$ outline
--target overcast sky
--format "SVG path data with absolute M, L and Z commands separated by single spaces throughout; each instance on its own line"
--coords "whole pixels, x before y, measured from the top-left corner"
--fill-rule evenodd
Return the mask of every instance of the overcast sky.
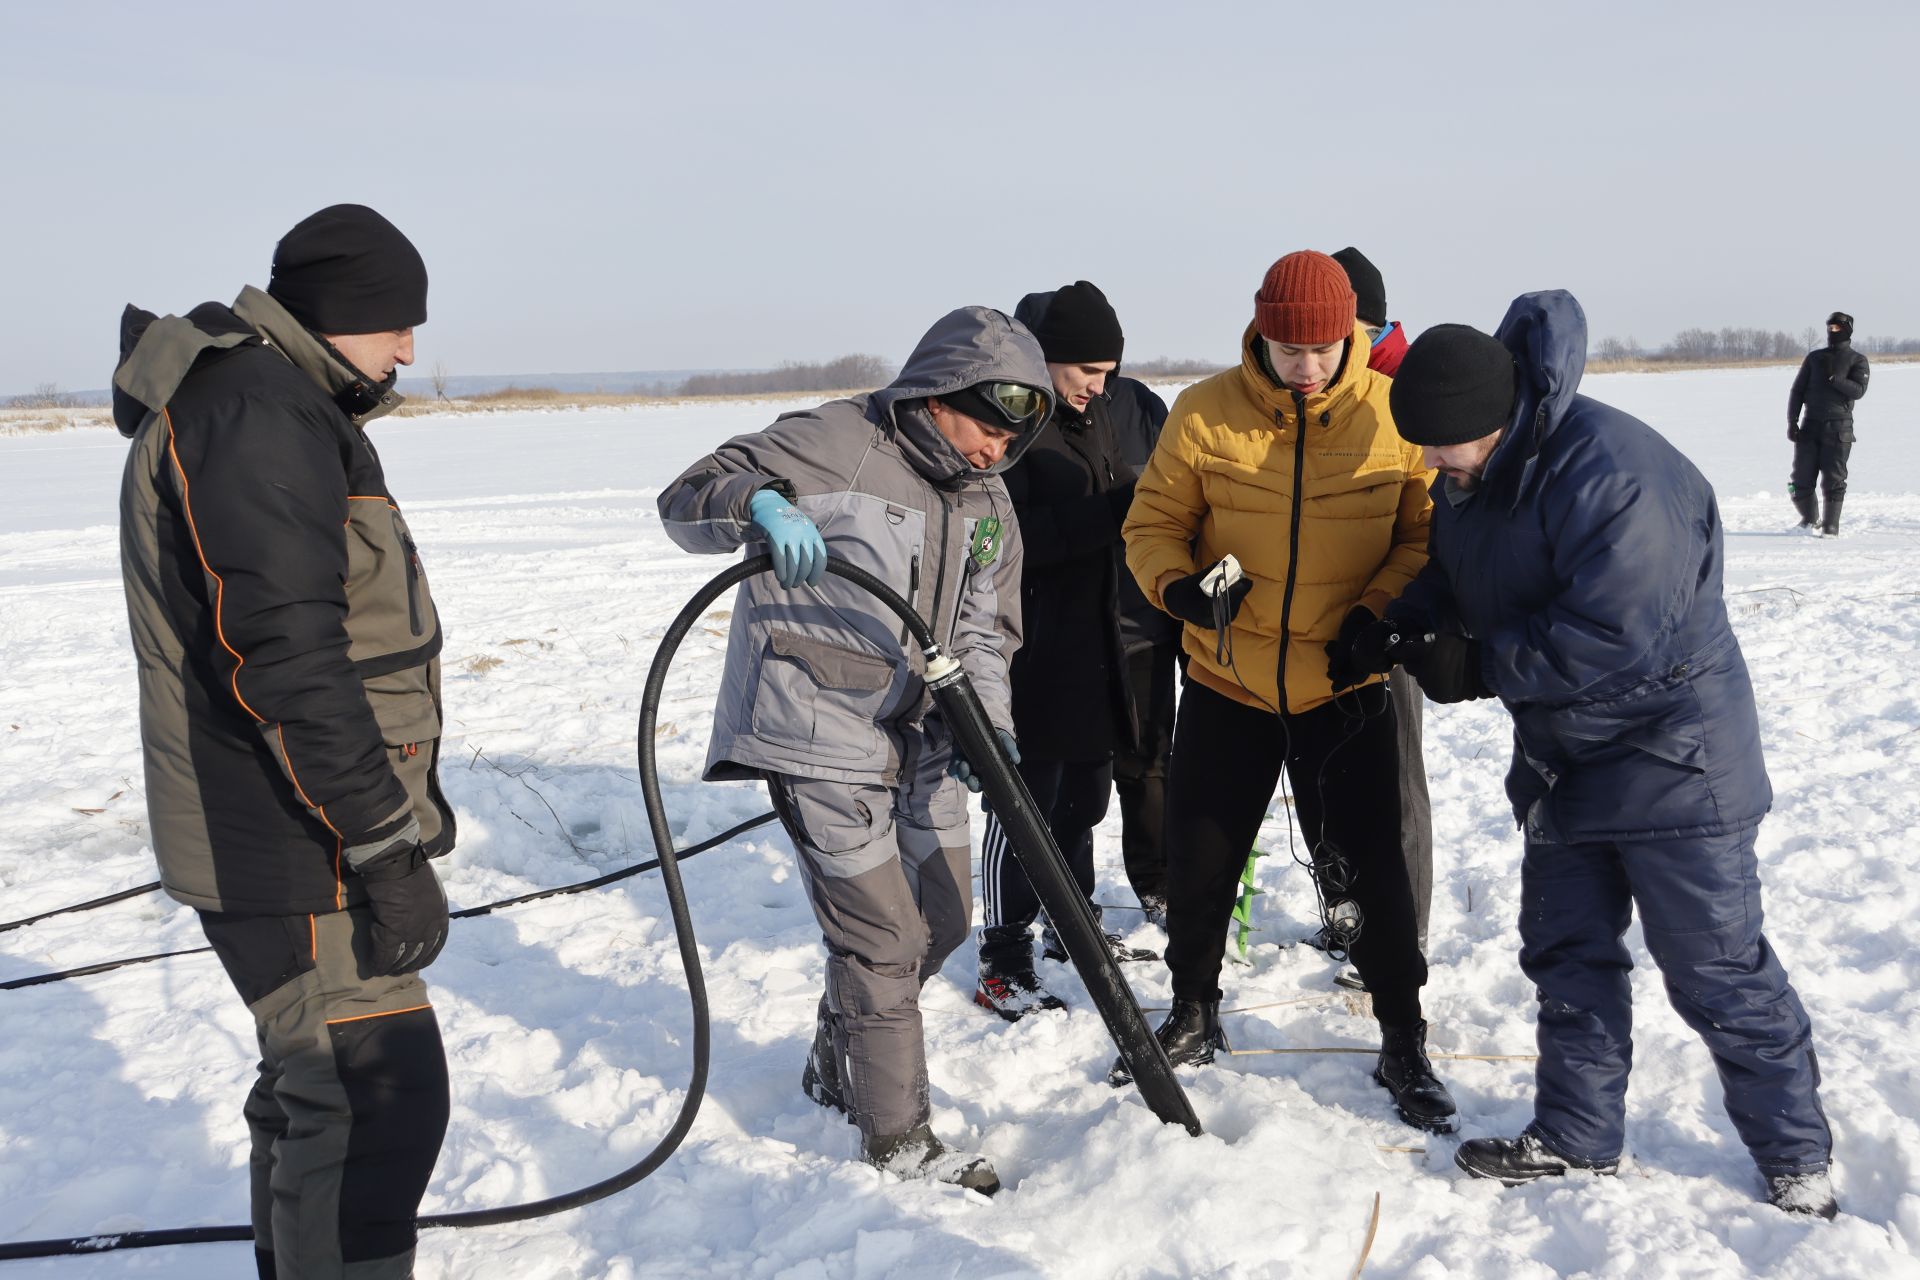
M 761 366 L 865 351 L 901 359 L 932 318 L 961 303 L 1011 307 L 1024 292 L 1092 278 L 1120 308 L 1129 355 L 1230 358 L 1264 268 L 1285 251 L 1359 245 L 1384 271 L 1392 313 L 1415 331 L 1446 320 L 1493 326 L 1514 293 L 1564 286 L 1584 302 L 1594 333 L 1659 343 L 1688 325 L 1802 329 L 1846 308 L 1866 335 L 1920 336 L 1920 245 L 1915 236 L 1918 5 L 1873 3 L 1339 4 L 994 3 L 425 3 L 98 2 L 0 4 L 0 279 L 0 392 L 105 386 L 115 357 L 115 318 L 126 301 L 164 313 L 266 284 L 274 240 L 313 209 L 342 200 L 373 204 L 411 235 L 431 269 L 430 321 L 418 334 L 419 364 L 462 374 Z

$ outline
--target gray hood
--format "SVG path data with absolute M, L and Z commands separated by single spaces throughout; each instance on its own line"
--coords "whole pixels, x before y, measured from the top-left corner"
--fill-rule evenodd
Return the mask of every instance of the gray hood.
M 985 471 L 975 470 L 938 431 L 921 402 L 988 381 L 1011 381 L 1036 388 L 1047 398 L 1050 419 L 1056 401 L 1040 345 L 1027 328 L 998 310 L 973 305 L 952 311 L 935 322 L 917 344 L 894 382 L 872 394 L 869 401 L 874 414 L 894 427 L 899 444 L 917 470 L 934 482 L 948 486 L 986 475 L 1002 473 L 1018 461 L 1045 425 L 1020 433 L 999 462 Z

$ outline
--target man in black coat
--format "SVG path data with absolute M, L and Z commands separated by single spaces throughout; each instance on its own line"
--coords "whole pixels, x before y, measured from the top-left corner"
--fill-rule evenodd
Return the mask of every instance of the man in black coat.
M 1821 536 L 1837 536 L 1847 482 L 1847 463 L 1854 437 L 1852 405 L 1866 393 L 1870 373 L 1867 356 L 1852 349 L 1853 317 L 1837 310 L 1827 319 L 1828 346 L 1807 353 L 1790 392 L 1788 438 L 1796 445 L 1789 491 L 1801 519 L 1799 528 L 1816 530 Z M 1813 487 L 1817 473 L 1825 503 L 1824 514 L 1816 510 Z
M 1022 756 L 1017 766 L 1083 891 L 1093 897 L 1092 832 L 1107 812 L 1117 750 L 1133 751 L 1140 738 L 1121 627 L 1122 527 L 1137 473 L 1123 449 L 1106 392 L 1124 343 L 1117 317 L 1098 287 L 1081 280 L 1056 292 L 1027 295 L 1014 313 L 1038 338 L 1058 400 L 1053 422 L 1005 477 L 1026 552 L 1021 589 L 1025 642 L 1012 661 L 1012 708 Z M 975 1002 L 1012 1021 L 1041 1008 L 1063 1007 L 1035 976 L 1031 934 L 1040 903 L 994 814 L 989 811 L 982 857 L 983 927 Z M 1109 935 L 1117 959 L 1150 959 L 1152 953 L 1130 951 Z M 1049 940 L 1048 956 L 1065 953 Z
M 208 302 L 179 317 L 126 309 L 114 386 L 116 424 L 132 441 L 122 479 L 122 567 L 138 681 L 150 835 L 166 892 L 197 911 L 208 940 L 256 1023 L 260 1070 L 243 1110 L 252 1138 L 251 1197 L 258 1272 L 286 1280 L 395 1280 L 412 1274 L 415 1213 L 436 1162 L 449 1112 L 448 1072 L 438 1024 L 421 974 L 448 938 L 448 903 L 430 861 L 454 848 L 455 819 L 436 778 L 441 724 L 439 618 L 414 540 L 364 427 L 399 404 L 394 373 L 413 359 L 413 327 L 426 319 L 427 272 L 417 249 L 383 216 L 360 205 L 336 205 L 308 217 L 279 240 L 267 291 L 246 287 L 231 306 Z

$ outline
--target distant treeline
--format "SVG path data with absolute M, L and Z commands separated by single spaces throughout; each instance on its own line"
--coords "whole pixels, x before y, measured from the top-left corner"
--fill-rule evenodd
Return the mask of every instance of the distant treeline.
M 895 366 L 875 355 L 855 354 L 822 363 L 788 362 L 768 371 L 697 374 L 688 378 L 675 389 L 676 394 L 688 396 L 757 394 L 871 389 L 886 385 L 894 378 Z
M 1125 375 L 1141 379 L 1154 378 L 1162 379 L 1203 378 L 1219 372 L 1226 366 L 1217 361 L 1187 359 L 1183 360 L 1158 358 L 1141 361 L 1123 361 L 1121 370 Z
M 1825 345 L 1825 327 L 1810 326 L 1798 332 L 1731 327 L 1719 329 L 1692 328 L 1679 332 L 1670 343 L 1658 348 L 1644 348 L 1633 336 L 1603 338 L 1593 349 L 1594 358 L 1601 361 L 1624 361 L 1694 363 L 1798 359 L 1808 351 Z M 1899 339 L 1877 336 L 1855 337 L 1854 349 L 1870 354 L 1891 355 L 1920 354 L 1920 338 Z
M 4 407 L 18 409 L 71 409 L 103 405 L 109 402 L 108 397 L 97 393 L 64 392 L 56 383 L 41 383 L 30 393 L 12 396 L 6 400 Z
M 787 362 L 772 370 L 757 372 L 724 372 L 693 375 L 677 385 L 672 393 L 685 396 L 763 394 L 871 389 L 888 384 L 896 374 L 896 366 L 875 355 L 855 354 L 824 363 Z M 1146 378 L 1199 378 L 1215 373 L 1225 366 L 1213 361 L 1159 359 L 1123 364 L 1125 374 Z

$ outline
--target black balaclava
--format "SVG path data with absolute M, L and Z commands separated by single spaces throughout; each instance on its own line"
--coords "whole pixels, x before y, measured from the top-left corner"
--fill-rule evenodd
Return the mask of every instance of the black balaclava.
M 1837 311 L 1828 316 L 1828 346 L 1838 346 L 1850 342 L 1854 327 L 1854 318 L 1845 313 Z M 1840 332 L 1836 334 L 1831 330 L 1834 325 L 1840 326 Z

